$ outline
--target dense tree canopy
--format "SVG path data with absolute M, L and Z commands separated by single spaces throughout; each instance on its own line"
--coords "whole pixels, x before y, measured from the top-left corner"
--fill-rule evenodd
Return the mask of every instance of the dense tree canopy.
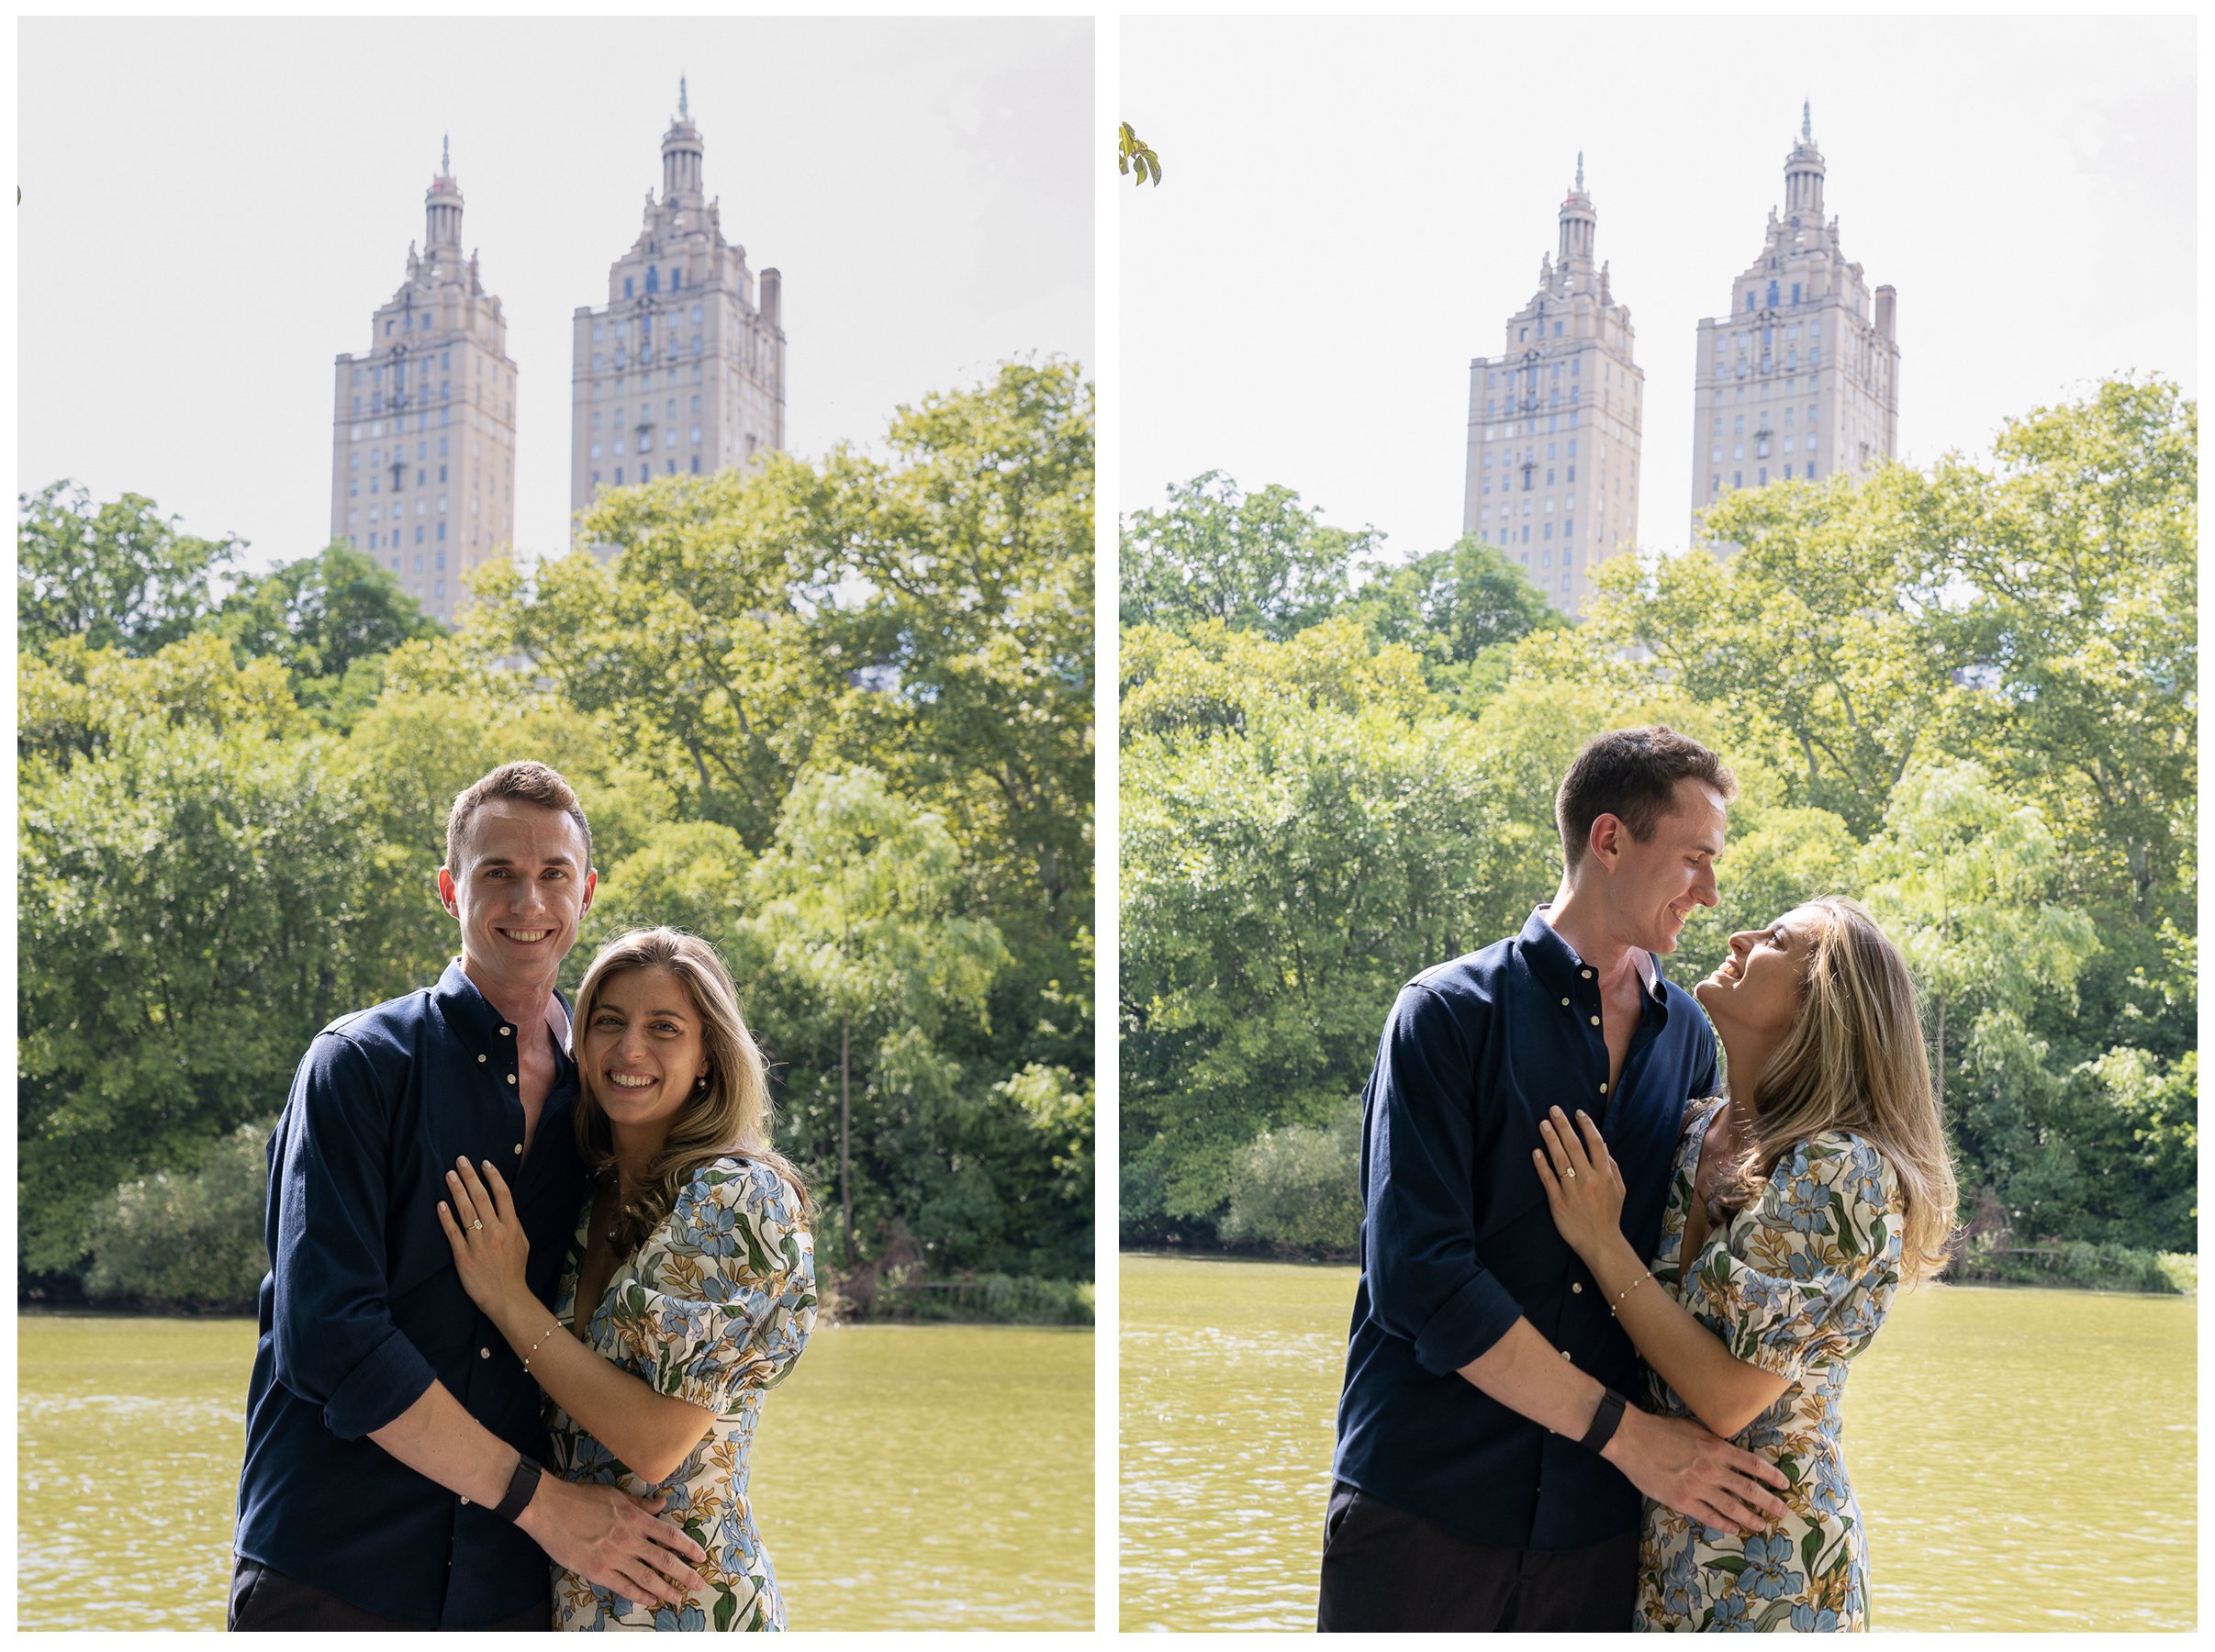
M 1595 599 L 1567 627 L 1505 557 L 1473 541 L 1368 572 L 1288 489 L 1247 496 L 1214 472 L 1125 524 L 1122 676 L 1123 1216 L 1131 1238 L 1192 1235 L 1343 1251 L 1315 1237 L 1320 1189 L 1346 1161 L 1342 1133 L 1397 986 L 1416 970 L 1511 932 L 1560 878 L 1552 791 L 1579 743 L 1600 730 L 1662 720 L 1718 749 L 1739 777 L 1717 909 L 1688 924 L 1669 972 L 1689 982 L 1721 960 L 1725 937 L 1827 890 L 1859 895 L 1903 946 L 1916 973 L 1964 1191 L 1964 1212 L 2024 1240 L 2191 1248 L 2196 1221 L 2196 406 L 2169 384 L 2123 381 L 2007 424 L 1992 457 L 1734 493 L 1708 516 L 1733 555 L 1622 556 L 1599 570 Z M 1261 500 L 1271 532 L 1231 530 Z
M 242 1207 L 232 1133 L 273 1119 L 310 1037 L 330 1017 L 432 980 L 456 945 L 433 885 L 453 796 L 496 764 L 527 754 L 563 771 L 591 818 L 600 892 L 563 977 L 573 988 L 598 940 L 632 922 L 674 922 L 711 937 L 733 966 L 751 1026 L 772 1057 L 780 1135 L 825 1207 L 824 1259 L 839 1259 L 837 1212 L 851 1200 L 856 1266 L 912 1242 L 932 1270 L 1083 1278 L 1091 1275 L 1091 400 L 1070 364 L 1010 364 L 984 384 L 899 411 L 879 447 L 607 493 L 584 521 L 585 551 L 522 574 L 501 564 L 483 571 L 464 629 L 443 635 L 372 564 L 342 546 L 220 586 L 232 544 L 192 540 L 135 495 L 98 507 L 63 484 L 21 500 L 19 1232 L 28 1276 L 60 1288 L 98 1264 L 100 1289 L 147 1294 L 141 1237 L 149 1210 Z M 841 1077 L 850 1103 L 852 1180 L 839 1178 Z M 160 1277 L 229 1277 L 231 1265 Z

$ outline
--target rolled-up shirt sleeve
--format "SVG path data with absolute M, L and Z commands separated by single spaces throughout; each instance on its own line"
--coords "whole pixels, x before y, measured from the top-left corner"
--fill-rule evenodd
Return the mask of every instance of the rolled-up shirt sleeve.
M 1384 1329 L 1412 1343 L 1417 1363 L 1438 1376 L 1456 1371 L 1491 1349 L 1523 1313 L 1519 1305 L 1476 1254 L 1473 1157 L 1478 1105 L 1475 1064 L 1460 1018 L 1432 988 L 1412 984 L 1403 989 L 1391 1012 L 1371 1077 L 1366 1126 L 1365 1263 L 1371 1285 L 1370 1312 Z
M 342 1034 L 326 1032 L 316 1039 L 297 1070 L 273 1157 L 267 1234 L 274 1287 L 273 1330 L 276 1380 L 321 1409 L 326 1427 L 341 1439 L 360 1438 L 392 1422 L 428 1391 L 435 1379 L 431 1365 L 391 1320 L 386 1260 L 388 1108 L 364 1055 Z

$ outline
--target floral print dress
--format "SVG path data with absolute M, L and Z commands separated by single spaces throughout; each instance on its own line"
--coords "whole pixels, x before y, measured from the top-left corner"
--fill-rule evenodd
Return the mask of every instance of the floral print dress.
M 710 1587 L 675 1610 L 632 1602 L 557 1566 L 554 1572 L 554 1626 L 560 1629 L 783 1630 L 786 1615 L 768 1556 L 755 1530 L 747 1499 L 749 1458 L 764 1392 L 788 1376 L 813 1328 L 817 1307 L 811 1240 L 796 1191 L 766 1166 L 723 1157 L 698 1170 L 636 1254 L 619 1266 L 588 1323 L 587 1345 L 661 1392 L 710 1409 L 717 1414 L 709 1433 L 668 1479 L 649 1485 L 555 1405 L 548 1408 L 554 1470 L 571 1481 L 616 1485 L 635 1497 L 666 1493 L 666 1509 L 709 1554 L 697 1569 Z M 564 1326 L 572 1324 L 588 1202 L 560 1288 L 554 1311 Z
M 1643 1514 L 1637 1630 L 1863 1630 L 1868 1616 L 1865 1534 L 1844 1467 L 1840 1408 L 1848 1363 L 1871 1342 L 1898 1289 L 1903 1206 L 1895 1172 L 1873 1145 L 1849 1133 L 1823 1133 L 1788 1150 L 1756 1200 L 1712 1231 L 1688 1272 L 1681 1271 L 1681 1250 L 1702 1144 L 1724 1101 L 1691 1112 L 1680 1142 L 1652 1275 L 1739 1358 L 1791 1382 L 1772 1407 L 1734 1438 L 1736 1444 L 1778 1464 L 1793 1483 L 1782 1496 L 1790 1512 L 1773 1533 L 1724 1534 L 1648 1499 Z M 1687 1418 L 1692 1411 L 1658 1375 L 1649 1373 L 1649 1410 Z

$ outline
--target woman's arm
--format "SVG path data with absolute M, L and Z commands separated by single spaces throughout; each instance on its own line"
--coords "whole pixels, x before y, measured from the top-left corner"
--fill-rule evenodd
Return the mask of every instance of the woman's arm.
M 576 1339 L 529 1289 L 523 1271 L 529 1247 L 504 1179 L 488 1161 L 479 1171 L 462 1160 L 458 1172 L 447 1173 L 451 1202 L 439 1210 L 464 1288 L 551 1398 L 632 1471 L 650 1484 L 658 1484 L 680 1467 L 713 1424 L 714 1411 L 659 1392 Z
M 1771 1407 L 1790 1384 L 1788 1380 L 1738 1358 L 1684 1307 L 1651 1281 L 1647 1266 L 1620 1231 L 1625 1185 L 1595 1124 L 1580 1111 L 1576 1130 L 1557 1107 L 1552 1120 L 1540 1122 L 1546 1146 L 1534 1155 L 1559 1229 L 1590 1270 L 1639 1352 L 1716 1435 L 1731 1439 Z

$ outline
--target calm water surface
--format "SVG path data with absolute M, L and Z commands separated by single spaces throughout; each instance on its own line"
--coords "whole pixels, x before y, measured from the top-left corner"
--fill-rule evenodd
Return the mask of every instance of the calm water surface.
M 2187 1630 L 2196 1626 L 2196 1300 L 2020 1289 L 1941 1286 L 1902 1294 L 1874 1344 L 1851 1367 L 1844 1410 L 1848 1462 L 1871 1536 L 1872 1626 L 1884 1630 Z M 1354 1269 L 1131 1255 L 1122 1258 L 1120 1622 L 1124 1629 L 1312 1629 L 1336 1405 L 1356 1278 Z
M 820 1331 L 790 1379 L 766 1398 L 753 1473 L 754 1508 L 797 1629 L 1091 1628 L 1092 1621 L 1092 1334 L 998 1326 L 858 1326 Z M 221 1629 L 248 1379 L 255 1339 L 252 1322 L 47 1315 L 19 1317 L 18 1624 L 21 1628 Z

